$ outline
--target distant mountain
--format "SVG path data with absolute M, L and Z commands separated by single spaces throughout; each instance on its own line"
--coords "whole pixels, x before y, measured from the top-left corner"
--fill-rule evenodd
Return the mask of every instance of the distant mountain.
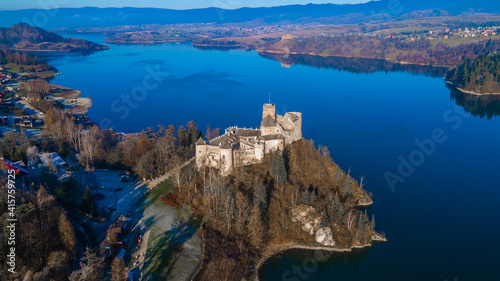
M 29 51 L 61 51 L 65 52 L 74 51 L 91 51 L 109 49 L 109 46 L 100 45 L 86 40 L 71 38 L 66 38 L 54 33 L 45 31 L 44 29 L 37 27 L 33 27 L 25 23 L 20 23 L 8 28 L 0 28 L 0 49 L 5 49 Z
M 183 10 L 178 10 L 151 8 L 64 8 L 54 10 L 40 10 L 32 9 L 13 11 L 0 11 L 0 26 L 9 26 L 20 22 L 26 22 L 49 29 L 60 28 L 77 28 L 104 27 L 122 25 L 157 24 L 190 23 L 198 22 L 225 23 L 269 24 L 276 23 L 310 23 L 314 22 L 325 23 L 350 23 L 366 21 L 376 19 L 389 20 L 398 19 L 409 13 L 426 10 L 443 10 L 438 15 L 444 15 L 445 13 L 456 14 L 471 12 L 500 13 L 500 6 L 497 1 L 483 0 L 457 0 L 453 1 L 445 0 L 382 0 L 359 4 L 320 4 L 294 5 L 260 8 L 244 8 L 229 10 L 214 8 Z

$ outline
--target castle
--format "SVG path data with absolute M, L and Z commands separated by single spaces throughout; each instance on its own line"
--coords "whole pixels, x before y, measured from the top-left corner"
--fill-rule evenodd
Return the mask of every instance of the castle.
M 275 151 L 279 149 L 283 151 L 286 145 L 302 138 L 302 113 L 298 112 L 287 112 L 284 116 L 276 114 L 276 108 L 275 104 L 268 103 L 263 105 L 262 119 L 260 129 L 252 129 L 233 127 L 227 128 L 224 134 L 218 137 L 213 139 L 208 143 L 201 138 L 196 143 L 196 164 L 198 168 L 205 166 L 219 168 L 223 174 L 227 174 L 236 166 L 246 165 L 256 163 L 261 161 L 265 154 Z

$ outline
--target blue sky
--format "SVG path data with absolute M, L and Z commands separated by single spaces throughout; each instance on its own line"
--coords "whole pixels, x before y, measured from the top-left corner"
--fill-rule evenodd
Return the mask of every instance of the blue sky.
M 359 3 L 368 2 L 368 0 L 0 0 L 0 10 L 13 10 L 35 8 L 42 9 L 68 7 L 83 7 L 87 6 L 96 7 L 152 7 L 178 9 L 185 9 L 211 7 L 217 7 L 229 9 L 244 7 L 252 7 L 273 6 L 295 4 L 320 3 L 352 4 Z

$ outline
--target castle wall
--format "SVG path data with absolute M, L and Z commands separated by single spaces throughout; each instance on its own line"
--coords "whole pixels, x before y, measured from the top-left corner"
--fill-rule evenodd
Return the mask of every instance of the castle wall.
M 197 168 L 201 168 L 204 164 L 205 165 L 207 154 L 207 145 L 196 145 L 196 164 Z
M 220 148 L 216 146 L 212 146 L 208 145 L 207 147 L 206 162 L 205 166 L 219 168 L 220 164 L 221 153 L 221 149 Z
M 233 166 L 233 150 L 231 149 L 220 149 L 221 169 L 223 173 L 224 174 L 228 174 L 232 168 Z
M 279 125 L 277 123 L 277 126 L 272 127 L 262 126 L 261 129 L 261 134 L 262 136 L 269 135 L 279 134 L 283 132 L 282 131 Z
M 284 116 L 276 115 L 275 104 L 264 104 L 263 109 L 263 119 L 270 115 L 276 123 L 276 125 L 268 119 L 260 123 L 268 126 L 261 126 L 260 131 L 260 136 L 268 136 L 263 138 L 259 138 L 259 132 L 255 130 L 252 132 L 243 131 L 239 133 L 237 127 L 226 129 L 227 135 L 223 136 L 225 145 L 218 146 L 223 143 L 221 139 L 211 145 L 201 145 L 203 144 L 196 145 L 196 164 L 199 169 L 203 165 L 220 169 L 223 174 L 227 175 L 232 169 L 235 166 L 257 163 L 261 161 L 266 153 L 271 153 L 279 149 L 283 151 L 286 145 L 302 138 L 302 114 L 298 112 L 288 112 Z
M 271 140 L 266 140 L 265 143 L 265 152 L 266 154 L 272 152 L 273 152 L 280 148 L 280 144 L 279 139 L 275 139 Z

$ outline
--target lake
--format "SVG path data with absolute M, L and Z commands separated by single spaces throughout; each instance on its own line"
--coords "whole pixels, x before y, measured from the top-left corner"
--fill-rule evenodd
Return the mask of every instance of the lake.
M 145 45 L 111 45 L 112 49 L 88 55 L 44 54 L 63 75 L 57 76 L 51 83 L 81 90 L 82 96 L 91 97 L 93 102 L 88 114 L 95 123 L 124 132 L 134 132 L 160 124 L 180 126 L 193 119 L 203 131 L 207 126 L 224 128 L 234 125 L 245 127 L 259 127 L 262 105 L 269 100 L 277 105 L 277 112 L 298 111 L 303 112 L 303 137 L 329 147 L 334 160 L 357 179 L 364 175 L 365 188 L 373 194 L 374 204 L 367 211 L 375 214 L 377 230 L 385 232 L 389 242 L 346 254 L 323 255 L 320 260 L 311 252 L 294 250 L 269 260 L 264 267 L 262 274 L 265 280 L 450 280 L 499 280 L 500 226 L 500 142 L 500 119 L 498 115 L 498 99 L 484 100 L 466 98 L 450 90 L 442 78 L 443 69 L 390 65 L 372 60 L 342 60 L 301 57 L 264 57 L 255 52 L 240 50 L 223 51 L 194 49 L 190 44 Z M 79 37 L 102 43 L 104 36 L 86 35 Z M 391 174 L 392 185 L 385 178 Z M 300 267 L 302 271 L 298 273 L 293 270 Z M 402 162 L 406 165 L 397 171 Z

